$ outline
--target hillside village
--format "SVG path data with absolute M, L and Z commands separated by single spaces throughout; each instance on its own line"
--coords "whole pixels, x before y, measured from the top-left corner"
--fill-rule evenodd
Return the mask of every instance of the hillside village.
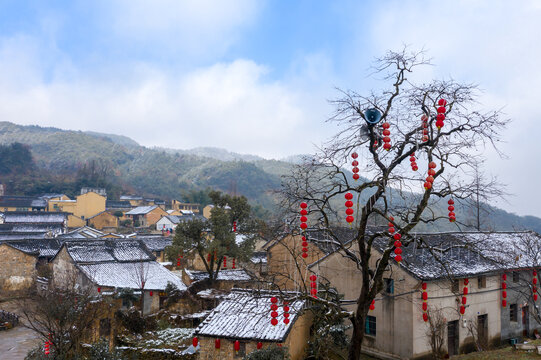
M 103 188 L 82 188 L 80 194 L 72 199 L 63 194 L 45 194 L 35 197 L 0 195 L 0 202 L 0 284 L 0 310 L 0 327 L 9 332 L 11 327 L 25 320 L 21 306 L 15 299 L 36 293 L 40 296 L 58 296 L 56 289 L 70 289 L 87 294 L 99 309 L 77 346 L 87 347 L 105 341 L 109 347 L 125 355 L 137 353 L 139 358 L 240 359 L 257 350 L 286 351 L 292 360 L 304 359 L 313 349 L 317 336 L 326 325 L 318 317 L 317 309 L 320 299 L 330 300 L 329 294 L 341 294 L 344 311 L 354 311 L 362 275 L 358 268 L 343 260 L 342 248 L 351 248 L 352 230 L 342 229 L 337 240 L 316 229 L 306 229 L 306 240 L 282 229 L 269 239 L 257 234 L 248 259 L 242 260 L 225 255 L 219 259 L 215 281 L 209 281 L 210 253 L 198 256 L 196 249 L 171 257 L 169 252 L 178 225 L 198 221 L 205 223 L 211 220 L 214 204 L 203 207 L 177 200 L 153 199 L 135 195 L 125 195 L 110 200 Z M 439 262 L 423 248 L 404 248 L 402 263 L 391 263 L 385 271 L 385 287 L 372 304 L 365 326 L 364 352 L 381 359 L 428 358 L 436 351 L 428 339 L 432 336 L 441 337 L 438 351 L 450 356 L 537 336 L 541 326 L 537 295 L 539 253 L 507 254 L 504 262 L 500 252 L 487 250 L 482 254 L 458 245 L 454 252 L 442 254 Z M 436 248 L 445 244 L 473 244 L 487 241 L 497 248 L 515 248 L 541 241 L 541 235 L 532 232 L 419 233 Z M 334 323 L 332 332 L 346 334 L 350 326 L 346 318 Z M 245 240 L 246 234 L 233 223 L 230 230 L 238 244 Z M 147 325 L 137 331 L 132 323 L 137 317 Z M 426 320 L 428 306 L 441 316 Z M 50 344 L 35 343 L 39 349 L 52 348 Z M 307 256 L 302 256 L 305 245 L 311 249 Z M 297 271 L 300 263 L 307 268 L 306 272 Z M 384 241 L 375 247 L 384 251 Z M 342 352 L 337 344 L 336 353 Z

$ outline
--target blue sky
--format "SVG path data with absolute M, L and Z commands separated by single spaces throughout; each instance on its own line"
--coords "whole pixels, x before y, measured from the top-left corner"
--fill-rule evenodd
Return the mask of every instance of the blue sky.
M 219 1 L 139 0 L 53 1 L 0 0 L 0 119 L 17 123 L 124 134 L 144 145 L 186 149 L 199 146 L 214 146 L 275 159 L 298 153 L 309 153 L 336 129 L 323 121 L 333 112 L 328 100 L 337 97 L 336 87 L 364 92 L 382 84 L 368 77 L 373 59 L 407 44 L 413 49 L 425 48 L 435 65 L 418 74 L 419 79 L 450 78 L 479 84 L 484 91 L 480 103 L 487 108 L 501 108 L 514 121 L 504 135 L 507 142 L 501 146 L 510 159 L 503 161 L 487 149 L 487 171 L 500 177 L 514 195 L 504 207 L 521 214 L 541 215 L 541 193 L 531 194 L 541 176 L 541 165 L 531 160 L 540 155 L 535 134 L 540 134 L 537 84 L 541 83 L 541 70 L 537 63 L 541 57 L 541 2 L 534 0 L 516 2 L 480 0 L 418 1 L 263 1 L 241 0 Z

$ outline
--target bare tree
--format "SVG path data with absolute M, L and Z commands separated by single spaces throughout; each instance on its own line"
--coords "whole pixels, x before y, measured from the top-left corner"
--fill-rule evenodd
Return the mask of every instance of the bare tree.
M 141 259 L 138 261 L 133 263 L 132 283 L 138 288 L 141 293 L 141 313 L 144 314 L 145 297 L 144 290 L 148 282 L 151 277 L 150 268 L 150 262 Z
M 390 52 L 378 61 L 374 71 L 389 83 L 389 88 L 365 96 L 352 91 L 342 91 L 342 97 L 334 101 L 336 112 L 330 121 L 338 125 L 339 130 L 320 150 L 313 158 L 298 166 L 285 179 L 282 190 L 284 208 L 297 215 L 300 202 L 307 202 L 310 227 L 324 231 L 346 259 L 359 269 L 361 275 L 358 286 L 360 290 L 355 312 L 346 313 L 354 327 L 349 350 L 349 359 L 359 359 L 365 330 L 365 321 L 371 303 L 384 286 L 383 275 L 390 262 L 399 260 L 401 249 L 415 243 L 431 251 L 431 246 L 420 237 L 412 236 L 413 232 L 441 221 L 455 220 L 454 212 L 447 217 L 440 204 L 451 198 L 466 199 L 472 196 L 473 173 L 483 161 L 482 150 L 488 146 L 497 147 L 501 131 L 507 122 L 498 111 L 481 111 L 476 100 L 478 93 L 475 85 L 458 83 L 452 80 L 437 80 L 423 84 L 417 84 L 407 78 L 420 66 L 429 64 L 422 53 L 410 53 L 405 49 L 400 52 Z M 344 222 L 344 195 L 352 194 L 354 218 L 351 224 L 354 232 L 347 247 L 333 229 L 333 225 Z M 359 156 L 355 160 L 364 178 L 354 182 L 348 168 L 354 152 Z M 388 223 L 396 232 L 392 234 L 386 230 L 369 229 L 371 223 Z M 298 216 L 289 216 L 291 223 L 298 226 Z M 380 252 L 376 256 L 376 246 L 383 240 Z M 456 224 L 458 230 L 461 221 L 459 215 Z M 327 306 L 340 306 L 329 302 Z
M 427 338 L 432 351 L 432 355 L 435 360 L 445 358 L 446 352 L 444 348 L 447 322 L 441 309 L 431 308 L 428 314 L 428 320 L 429 327 L 426 333 Z

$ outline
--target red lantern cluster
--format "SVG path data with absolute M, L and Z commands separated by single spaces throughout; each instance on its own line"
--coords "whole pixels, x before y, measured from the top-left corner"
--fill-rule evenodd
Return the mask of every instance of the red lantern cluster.
M 354 204 L 352 200 L 353 199 L 353 195 L 349 192 L 348 191 L 345 195 L 346 203 L 345 201 L 346 213 L 346 220 L 350 225 L 353 223 L 354 219 L 353 215 L 354 211 L 352 208 Z
M 356 159 L 358 158 L 358 154 L 355 152 L 354 151 L 351 155 L 351 156 L 354 160 L 352 162 L 352 166 L 353 166 L 352 170 L 353 174 L 353 178 L 356 182 L 360 177 L 358 173 L 359 171 L 358 165 L 359 165 L 358 161 Z
M 233 258 L 232 263 L 232 269 L 236 269 L 236 260 L 237 259 Z
M 393 216 L 389 216 L 389 220 L 390 220 L 388 224 L 389 229 L 388 230 L 389 234 L 394 234 L 395 230 L 393 222 L 394 221 L 394 217 Z
M 271 323 L 274 327 L 275 326 L 278 324 L 278 319 L 277 321 L 278 314 L 277 309 L 278 311 L 278 304 L 277 306 L 278 299 L 275 297 L 271 297 Z
M 454 201 L 452 198 L 448 200 L 448 208 L 449 212 L 448 217 L 449 215 L 449 221 L 451 222 L 455 222 L 456 220 L 456 216 L 454 212 L 455 208 L 454 205 Z
M 307 258 L 308 254 L 308 243 L 305 236 L 302 236 L 302 256 L 303 258 Z
M 371 305 L 370 303 L 369 310 L 371 311 L 375 310 L 375 300 L 372 300 Z
M 460 313 L 461 314 L 463 315 L 465 312 L 465 306 L 467 302 L 468 287 L 467 287 L 469 283 L 469 279 L 467 278 L 466 278 L 462 281 L 464 282 L 463 295 L 461 300 Z
M 388 151 L 391 149 L 391 140 L 389 136 L 390 134 L 390 129 L 389 131 L 390 125 L 388 122 L 384 122 L 382 125 L 383 129 L 383 141 L 384 143 L 383 148 Z
M 179 258 L 181 257 L 177 258 L 177 267 L 180 267 L 181 265 L 181 258 Z
M 317 291 L 318 293 L 317 286 L 317 276 L 313 274 L 310 277 L 310 292 L 312 296 L 312 297 L 317 298 Z
M 288 302 L 284 301 L 283 311 L 283 315 L 284 319 L 283 321 L 286 325 L 289 324 L 290 320 L 289 318 L 290 314 L 289 311 L 290 309 L 288 305 Z
M 395 249 L 394 251 L 395 255 L 394 259 L 399 263 L 402 261 L 402 255 L 401 257 L 402 251 L 402 244 L 400 240 L 401 238 L 401 234 L 397 233 L 396 232 L 393 236 L 393 237 L 395 241 L 394 243 Z
M 501 285 L 502 291 L 502 295 L 501 293 L 502 299 L 502 307 L 506 307 L 507 303 L 506 296 L 507 298 L 507 291 L 506 293 L 507 285 L 506 283 L 507 279 L 507 274 L 504 273 L 502 276 L 502 287 Z
M 436 126 L 439 130 L 440 129 L 444 126 L 444 124 L 446 109 L 445 107 L 447 103 L 447 101 L 441 98 L 438 102 L 439 107 L 437 109 Z
M 417 171 L 418 169 L 418 167 L 416 161 L 415 153 L 412 153 L 410 157 L 410 159 L 411 167 L 413 171 Z
M 192 345 L 195 347 L 197 347 L 198 343 L 198 339 L 197 337 L 193 337 L 192 341 Z
M 223 268 L 225 269 L 227 266 L 227 258 L 225 255 L 223 258 Z
M 537 275 L 537 271 L 534 269 L 532 273 L 532 288 L 533 298 L 534 302 L 538 300 L 537 287 L 538 280 Z
M 233 232 L 237 232 L 237 223 L 235 220 L 233 223 Z
M 436 173 L 434 169 L 437 167 L 436 163 L 432 161 L 432 162 L 429 163 L 428 175 L 424 184 L 425 191 L 431 189 L 434 181 L 434 176 Z
M 429 140 L 428 133 L 429 135 L 428 126 L 428 116 L 425 114 L 423 114 L 421 118 L 422 121 L 423 133 L 422 141 L 425 142 Z
M 306 216 L 308 213 L 306 209 L 307 208 L 307 204 L 304 202 L 303 201 L 300 205 L 301 209 L 300 213 L 301 215 L 300 220 L 301 222 L 300 227 L 303 231 L 306 230 L 307 226 L 307 218 Z
M 50 353 L 50 343 L 49 341 L 45 341 L 44 350 L 45 355 L 49 355 Z
M 427 292 L 427 283 L 423 282 L 422 285 L 422 292 L 421 297 L 423 301 L 422 305 L 423 315 L 423 320 L 427 323 L 429 319 L 428 314 L 428 305 L 427 301 L 428 297 Z

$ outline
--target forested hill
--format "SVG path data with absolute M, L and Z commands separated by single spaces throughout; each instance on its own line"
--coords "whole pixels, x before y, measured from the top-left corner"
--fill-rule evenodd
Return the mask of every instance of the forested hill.
M 0 151 L 0 182 L 5 183 L 9 194 L 30 195 L 51 192 L 59 192 L 75 195 L 82 186 L 95 186 L 106 187 L 111 198 L 115 198 L 122 193 L 169 199 L 173 198 L 206 203 L 205 190 L 211 188 L 246 196 L 261 215 L 275 210 L 275 190 L 279 189 L 282 175 L 289 173 L 293 163 L 299 160 L 299 156 L 292 156 L 285 161 L 267 160 L 254 155 L 243 155 L 216 148 L 198 148 L 190 150 L 151 148 L 144 147 L 126 136 L 91 132 L 69 131 L 49 127 L 23 126 L 7 122 L 0 122 L 0 145 L 20 143 L 25 145 L 5 146 Z M 482 228 L 501 230 L 530 229 L 541 232 L 541 219 L 533 216 L 519 216 L 485 205 L 482 215 Z M 473 212 L 469 204 L 456 204 L 458 217 L 473 218 Z M 443 222 L 437 225 L 437 230 L 457 230 L 453 224 Z M 441 204 L 439 213 L 445 216 L 447 204 Z

